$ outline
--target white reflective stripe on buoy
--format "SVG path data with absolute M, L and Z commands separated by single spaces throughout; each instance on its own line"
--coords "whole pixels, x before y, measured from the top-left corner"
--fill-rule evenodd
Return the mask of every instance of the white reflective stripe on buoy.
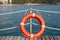
M 31 34 L 31 38 L 33 38 L 33 34 Z
M 24 25 L 24 23 L 20 23 L 20 25 Z
M 35 13 L 33 13 L 32 16 L 35 17 Z
M 29 12 L 32 13 L 32 11 Z
M 45 25 L 40 25 L 43 27 L 45 27 Z

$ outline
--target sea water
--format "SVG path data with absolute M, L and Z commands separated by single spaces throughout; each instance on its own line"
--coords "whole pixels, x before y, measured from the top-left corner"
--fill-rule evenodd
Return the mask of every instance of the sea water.
M 28 9 L 32 8 L 35 9 L 42 10 L 55 11 L 60 12 L 60 5 L 15 5 L 13 6 L 0 6 L 0 32 L 0 36 L 23 36 L 23 35 L 20 30 L 20 26 L 19 26 L 21 18 L 26 14 L 24 13 L 28 13 L 30 11 L 25 12 L 21 12 L 12 14 L 9 14 L 11 12 L 14 12 Z M 43 18 L 45 22 L 46 26 L 47 27 L 55 28 L 59 28 L 60 29 L 60 13 L 53 13 L 43 12 L 39 11 L 39 13 Z M 57 30 L 53 29 L 45 28 L 45 30 L 43 34 L 45 36 L 60 36 L 60 30 Z M 32 25 L 32 33 L 33 33 L 37 32 L 40 28 L 40 25 Z M 25 25 L 26 30 L 29 32 L 30 32 L 30 23 L 29 25 Z M 34 18 L 31 20 L 35 23 L 39 24 L 38 20 L 37 20 Z M 30 21 L 29 18 L 26 22 L 27 23 L 31 22 Z M 4 15 L 1 15 L 1 14 L 5 13 L 3 14 L 7 13 L 8 13 L 8 14 Z M 13 29 L 8 29 L 13 27 L 17 27 Z M 37 12 L 33 10 L 34 13 L 38 13 Z M 8 30 L 5 30 L 6 29 Z

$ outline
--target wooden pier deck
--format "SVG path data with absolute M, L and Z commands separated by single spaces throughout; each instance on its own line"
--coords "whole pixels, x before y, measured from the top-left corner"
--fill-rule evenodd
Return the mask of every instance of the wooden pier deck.
M 18 36 L 0 36 L 0 40 L 60 40 L 60 36 L 40 36 L 42 37 L 35 39 L 37 38 L 29 39 L 24 37 Z

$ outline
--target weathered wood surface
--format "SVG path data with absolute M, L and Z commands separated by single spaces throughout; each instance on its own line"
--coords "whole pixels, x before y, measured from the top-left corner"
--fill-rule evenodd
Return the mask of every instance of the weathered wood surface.
M 18 36 L 0 36 L 0 40 L 60 40 L 60 36 L 42 36 L 36 39 L 37 38 L 29 39 L 24 37 Z

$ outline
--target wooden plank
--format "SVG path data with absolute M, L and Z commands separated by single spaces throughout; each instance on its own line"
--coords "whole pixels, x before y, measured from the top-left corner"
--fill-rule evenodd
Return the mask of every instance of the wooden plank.
M 14 39 L 12 40 L 17 40 L 17 36 L 13 36 Z
M 0 35 L 0 40 L 2 38 Z
M 0 36 L 0 40 L 60 40 L 60 36 L 44 36 L 37 38 L 35 38 L 31 39 L 19 36 Z
M 41 40 L 45 40 L 45 37 L 43 35 Z
M 38 38 L 37 39 L 37 40 L 41 40 L 41 37 L 40 37 Z
M 10 36 L 9 40 L 13 40 L 13 36 Z
M 22 40 L 21 37 L 22 36 L 17 36 L 17 40 Z
M 25 37 L 20 37 L 23 39 L 21 40 L 25 40 Z
M 0 40 L 2 40 L 3 37 L 1 36 Z
M 33 38 L 33 40 L 37 40 L 37 38 Z
M 24 38 L 27 40 L 29 40 L 29 38 Z
M 46 40 L 50 40 L 48 36 L 45 36 L 45 38 Z
M 33 40 L 33 38 L 30 38 L 30 40 Z
M 5 40 L 6 37 L 4 36 L 3 35 L 1 40 Z
M 51 36 L 49 36 L 49 38 L 50 40 L 54 40 L 55 39 Z
M 6 40 L 9 40 L 10 37 L 8 36 L 6 36 Z
M 55 36 L 59 39 L 57 40 L 60 40 L 60 36 Z
M 2 36 L 1 39 L 2 40 L 5 38 Z
M 53 36 L 54 40 L 58 40 L 57 36 Z

